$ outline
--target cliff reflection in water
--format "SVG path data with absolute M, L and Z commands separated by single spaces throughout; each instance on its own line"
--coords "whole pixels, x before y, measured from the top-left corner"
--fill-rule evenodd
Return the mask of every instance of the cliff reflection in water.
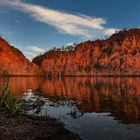
M 97 113 L 103 112 L 107 112 L 116 119 L 121 121 L 123 123 L 140 123 L 140 78 L 121 77 L 120 79 L 119 77 L 113 78 L 109 77 L 87 78 L 82 77 L 58 79 L 53 79 L 33 78 L 22 78 L 18 77 L 20 78 L 10 78 L 9 82 L 11 87 L 15 92 L 16 94 L 21 93 L 21 94 L 27 91 L 27 89 L 33 89 L 33 90 L 44 94 L 42 95 L 50 99 L 58 101 L 67 101 L 71 100 L 78 101 L 76 105 L 78 109 L 79 110 L 85 113 L 88 112 L 99 112 Z M 2 87 L 3 83 L 7 81 L 6 80 L 1 78 L 0 86 Z
M 32 77 L 12 77 L 2 78 L 1 76 L 0 81 L 0 88 L 1 90 L 3 86 L 7 84 L 9 84 L 9 85 L 12 90 L 16 95 L 17 96 L 21 96 L 30 89 L 35 90 L 39 88 L 40 88 L 40 84 L 41 84 L 43 80 L 42 78 Z

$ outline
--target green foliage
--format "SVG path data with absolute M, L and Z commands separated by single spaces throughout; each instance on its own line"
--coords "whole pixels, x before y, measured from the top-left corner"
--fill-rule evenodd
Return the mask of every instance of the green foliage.
M 2 90 L 0 94 L 0 107 L 3 108 L 4 108 L 9 111 L 13 114 L 14 114 L 18 113 L 21 107 L 21 105 L 18 100 L 14 95 L 12 91 L 11 90 L 7 84 Z

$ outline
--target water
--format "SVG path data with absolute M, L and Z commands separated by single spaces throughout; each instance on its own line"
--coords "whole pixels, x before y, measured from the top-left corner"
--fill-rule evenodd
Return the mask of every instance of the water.
M 9 83 L 10 87 L 14 91 L 16 96 L 23 97 L 27 100 L 35 100 L 39 97 L 45 102 L 43 103 L 40 110 L 35 109 L 27 112 L 30 114 L 41 115 L 48 115 L 56 118 L 60 120 L 66 124 L 66 127 L 75 133 L 79 134 L 82 139 L 89 140 L 136 140 L 140 140 L 140 78 L 122 77 L 96 77 L 88 78 L 82 77 L 58 79 L 47 79 L 31 77 L 15 77 L 11 78 L 0 78 L 0 88 L 2 88 L 5 83 Z

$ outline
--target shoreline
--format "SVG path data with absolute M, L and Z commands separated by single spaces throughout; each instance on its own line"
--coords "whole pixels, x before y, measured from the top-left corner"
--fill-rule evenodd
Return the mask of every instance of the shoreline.
M 73 133 L 69 130 L 65 128 L 65 124 L 64 124 L 56 119 L 55 118 L 45 117 L 40 117 L 25 115 L 25 114 L 21 116 L 17 117 L 17 116 L 15 117 L 8 113 L 0 109 L 0 139 L 3 140 L 25 140 L 46 140 L 44 139 L 51 140 L 81 140 L 81 138 L 77 135 Z

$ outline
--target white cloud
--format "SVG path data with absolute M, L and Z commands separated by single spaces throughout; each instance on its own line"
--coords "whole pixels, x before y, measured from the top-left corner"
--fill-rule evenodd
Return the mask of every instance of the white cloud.
M 68 43 L 64 46 L 73 46 L 74 43 Z
M 97 18 L 79 14 L 71 14 L 69 13 L 56 10 L 50 9 L 49 8 L 33 4 L 31 4 L 24 2 L 20 0 L 1 0 L 0 4 L 4 4 L 13 7 L 11 8 L 15 8 L 18 10 L 22 10 L 22 11 L 27 13 L 31 16 L 37 21 L 42 22 L 54 27 L 61 33 L 66 33 L 71 35 L 75 35 L 89 37 L 95 38 L 98 37 L 102 37 L 106 35 L 110 35 L 115 32 L 116 29 L 110 28 L 106 28 L 105 29 L 104 24 L 106 24 L 106 20 L 102 18 Z
M 46 50 L 44 48 L 36 47 L 38 46 L 33 46 L 29 49 L 37 53 L 44 53 Z
M 106 35 L 110 35 L 116 32 L 118 29 L 117 30 L 113 28 L 108 28 L 110 29 L 106 29 L 105 32 Z
M 37 46 L 33 46 L 31 45 L 32 46 L 20 47 L 25 56 L 30 60 L 31 60 L 35 57 L 46 52 L 47 51 L 43 48 L 41 48 Z

